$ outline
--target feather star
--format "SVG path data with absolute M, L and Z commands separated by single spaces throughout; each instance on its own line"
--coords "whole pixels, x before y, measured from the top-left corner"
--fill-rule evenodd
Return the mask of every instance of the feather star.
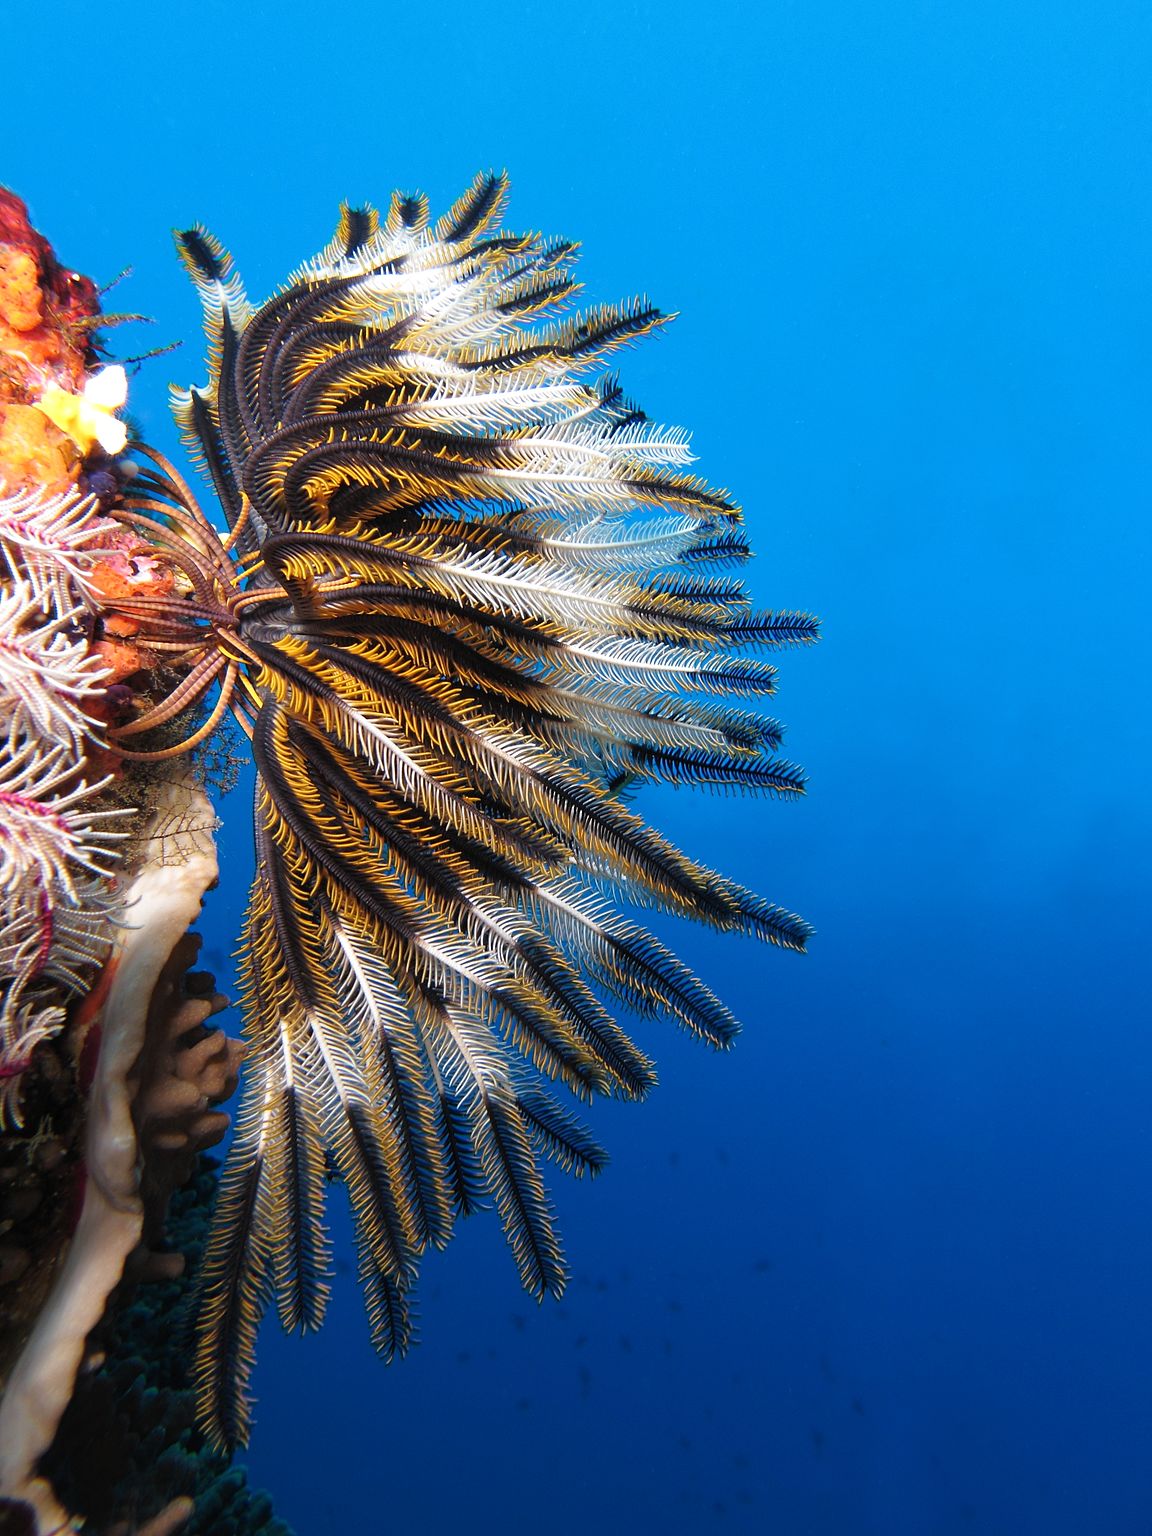
M 423 197 L 394 196 L 386 216 L 344 206 L 334 240 L 262 306 L 250 304 L 222 246 L 200 227 L 176 237 L 204 304 L 211 379 L 176 397 L 176 415 L 208 471 L 231 529 L 221 542 L 182 481 L 156 454 L 134 481 L 123 513 L 181 572 L 183 604 L 135 608 L 140 634 L 184 651 L 188 675 L 173 693 L 114 734 L 126 757 L 161 758 L 201 741 L 229 707 L 250 737 L 257 771 L 255 875 L 243 937 L 242 983 L 251 1056 L 200 1284 L 195 1368 L 202 1426 L 219 1445 L 244 1441 L 251 1422 L 247 1388 L 259 1319 L 273 1301 L 287 1329 L 315 1329 L 325 1313 L 331 1257 L 323 1213 L 326 1182 L 344 1182 L 356 1216 L 359 1268 L 375 1347 L 390 1357 L 409 1342 L 409 1297 L 421 1254 L 448 1241 L 455 1217 L 495 1204 L 525 1288 L 559 1295 L 566 1275 L 540 1161 L 594 1175 L 605 1153 L 549 1086 L 640 1099 L 655 1081 L 652 1063 L 620 1026 L 613 1010 L 671 1018 L 718 1048 L 730 1044 L 738 1025 L 717 996 L 621 905 L 650 906 L 801 950 L 810 931 L 803 920 L 693 861 L 625 805 L 621 791 L 649 779 L 797 795 L 804 776 L 778 755 L 780 723 L 738 703 L 772 694 L 776 669 L 750 652 L 813 640 L 817 624 L 805 613 L 755 613 L 733 569 L 749 556 L 735 504 L 691 474 L 685 435 L 653 426 L 601 366 L 606 355 L 663 323 L 646 300 L 571 314 L 573 245 L 502 230 L 505 178 L 485 175 L 433 226 Z M 175 745 L 165 735 L 215 682 L 222 687 L 208 719 Z

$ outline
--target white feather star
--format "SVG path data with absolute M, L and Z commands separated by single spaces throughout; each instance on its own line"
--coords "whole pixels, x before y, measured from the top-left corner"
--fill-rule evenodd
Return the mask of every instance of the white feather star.
M 126 811 L 101 808 L 99 798 L 110 779 L 88 780 L 84 767 L 88 748 L 102 743 L 102 726 L 87 710 L 109 674 L 90 648 L 86 618 L 90 605 L 89 579 L 103 533 L 117 525 L 99 516 L 96 497 L 24 491 L 0 497 L 0 748 L 0 1126 L 21 1124 L 23 1079 L 37 1045 L 63 1028 L 67 996 L 82 990 L 92 969 L 105 960 L 118 913 L 110 884 Z M 119 402 L 117 380 L 100 377 L 87 405 L 105 413 Z
M 62 612 L 73 607 L 84 588 L 90 568 L 98 553 L 92 546 L 101 535 L 116 527 L 115 523 L 98 515 L 98 502 L 94 496 L 82 496 L 73 490 L 62 494 L 21 491 L 11 495 L 0 495 L 0 555 L 13 581 L 27 583 L 35 596 Z
M 66 737 L 76 745 L 92 735 L 93 723 L 82 703 L 100 691 L 108 671 L 90 651 L 81 623 L 84 609 L 77 607 L 53 614 L 25 579 L 14 581 L 7 591 L 0 589 L 0 714 L 18 735 L 58 741 Z

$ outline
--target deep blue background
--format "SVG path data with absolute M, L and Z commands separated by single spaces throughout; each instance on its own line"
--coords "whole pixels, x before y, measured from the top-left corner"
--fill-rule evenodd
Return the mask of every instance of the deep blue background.
M 121 333 L 122 353 L 183 336 L 183 352 L 145 366 L 132 400 L 148 435 L 174 449 L 163 384 L 202 380 L 196 304 L 168 245 L 168 227 L 201 218 L 233 248 L 255 298 L 326 240 L 339 198 L 385 200 L 393 185 L 424 188 L 441 210 L 481 167 L 507 165 L 514 178 L 511 223 L 582 239 L 590 298 L 645 291 L 683 318 L 622 362 L 626 382 L 656 418 L 691 426 L 703 473 L 742 498 L 760 555 L 751 577 L 761 603 L 819 610 L 827 635 L 817 651 L 784 656 L 780 706 L 812 790 L 798 806 L 652 792 L 642 802 L 657 824 L 728 872 L 809 916 L 820 931 L 807 960 L 678 928 L 675 943 L 723 989 L 748 1026 L 730 1058 L 650 1030 L 664 1082 L 649 1105 L 596 1112 L 614 1164 L 593 1188 L 554 1183 L 575 1277 L 564 1303 L 536 1308 L 520 1295 L 494 1221 L 473 1223 L 425 1272 L 422 1346 L 391 1370 L 370 1355 L 353 1275 L 343 1274 L 330 1325 L 316 1341 L 263 1336 L 252 1469 L 303 1536 L 356 1531 L 742 1532 L 790 1536 L 1135 1536 L 1152 1530 L 1152 1213 L 1149 1200 L 1149 516 L 1150 14 L 1145 4 L 806 0 L 801 4 L 367 5 L 32 7 L 7 20 L 3 179 L 23 193 L 64 259 L 102 279 L 136 265 L 110 302 L 157 316 L 154 334 Z M 240 793 L 224 803 L 225 890 L 213 901 L 207 948 L 222 965 L 244 900 L 248 807 Z

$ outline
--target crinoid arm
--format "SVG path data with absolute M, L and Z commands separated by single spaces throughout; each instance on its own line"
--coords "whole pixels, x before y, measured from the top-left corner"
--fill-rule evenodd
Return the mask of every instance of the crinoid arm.
M 231 575 L 197 531 L 190 653 L 198 688 L 224 674 L 255 754 L 257 866 L 242 951 L 251 1069 L 201 1284 L 197 1365 L 202 1423 L 218 1443 L 242 1442 L 249 1429 L 247 1386 L 258 1319 L 274 1299 L 288 1328 L 317 1327 L 329 1292 L 323 1186 L 332 1173 L 347 1186 L 357 1220 L 360 1271 L 376 1346 L 390 1356 L 408 1343 L 408 1297 L 422 1252 L 447 1241 L 456 1215 L 495 1204 L 525 1287 L 558 1295 L 566 1274 L 540 1164 L 595 1174 L 605 1155 L 547 1085 L 640 1099 L 654 1082 L 653 1064 L 621 1028 L 615 1012 L 667 1016 L 721 1048 L 737 1031 L 727 1007 L 621 905 L 651 906 L 799 951 L 810 932 L 803 920 L 696 863 L 621 802 L 619 788 L 652 779 L 796 796 L 804 776 L 778 753 L 782 727 L 755 707 L 775 690 L 775 669 L 758 652 L 815 638 L 808 614 L 754 614 L 736 570 L 749 555 L 735 503 L 693 475 L 686 436 L 651 424 L 604 370 L 607 357 L 664 323 L 647 300 L 573 313 L 572 245 L 504 231 L 505 178 L 485 175 L 434 225 L 424 199 L 396 195 L 385 215 L 344 207 L 333 241 L 262 306 L 250 303 L 221 244 L 200 228 L 176 237 L 205 305 L 209 383 L 177 395 L 176 414 L 212 481 L 230 527 Z

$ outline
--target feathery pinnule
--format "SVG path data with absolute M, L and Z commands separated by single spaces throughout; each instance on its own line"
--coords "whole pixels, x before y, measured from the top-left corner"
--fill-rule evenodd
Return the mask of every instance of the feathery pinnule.
M 221 698 L 191 745 L 230 707 L 251 739 L 257 772 L 255 877 L 241 956 L 251 1067 L 200 1283 L 196 1364 L 202 1425 L 217 1443 L 243 1441 L 250 1425 L 247 1387 L 259 1317 L 274 1298 L 286 1327 L 315 1328 L 324 1314 L 330 1255 L 322 1218 L 326 1178 L 346 1183 L 357 1220 L 359 1265 L 376 1346 L 390 1356 L 410 1338 L 408 1298 L 422 1252 L 448 1241 L 455 1216 L 495 1204 L 525 1287 L 537 1295 L 562 1290 L 565 1271 L 540 1161 L 595 1174 L 605 1154 L 543 1083 L 639 1099 L 655 1081 L 653 1066 L 620 1026 L 613 1009 L 670 1017 L 718 1047 L 737 1031 L 729 1010 L 662 943 L 619 908 L 648 905 L 802 950 L 808 925 L 680 852 L 620 798 L 623 788 L 651 779 L 796 795 L 804 776 L 777 754 L 783 727 L 753 707 L 775 690 L 775 668 L 750 652 L 814 639 L 808 614 L 755 614 L 735 570 L 749 555 L 734 502 L 693 475 L 686 434 L 653 425 L 603 370 L 605 357 L 664 323 L 648 300 L 572 313 L 574 246 L 501 230 L 506 178 L 485 175 L 433 226 L 424 198 L 395 195 L 385 215 L 344 207 L 332 242 L 262 305 L 251 304 L 223 246 L 199 227 L 177 235 L 178 248 L 204 302 L 210 380 L 175 397 L 176 414 L 213 483 L 230 528 L 219 544 L 187 490 L 158 459 L 134 485 L 126 516 L 154 522 L 195 589 L 177 617 L 130 607 L 156 640 L 185 652 L 186 682 L 121 733 L 148 737 L 220 680 Z

